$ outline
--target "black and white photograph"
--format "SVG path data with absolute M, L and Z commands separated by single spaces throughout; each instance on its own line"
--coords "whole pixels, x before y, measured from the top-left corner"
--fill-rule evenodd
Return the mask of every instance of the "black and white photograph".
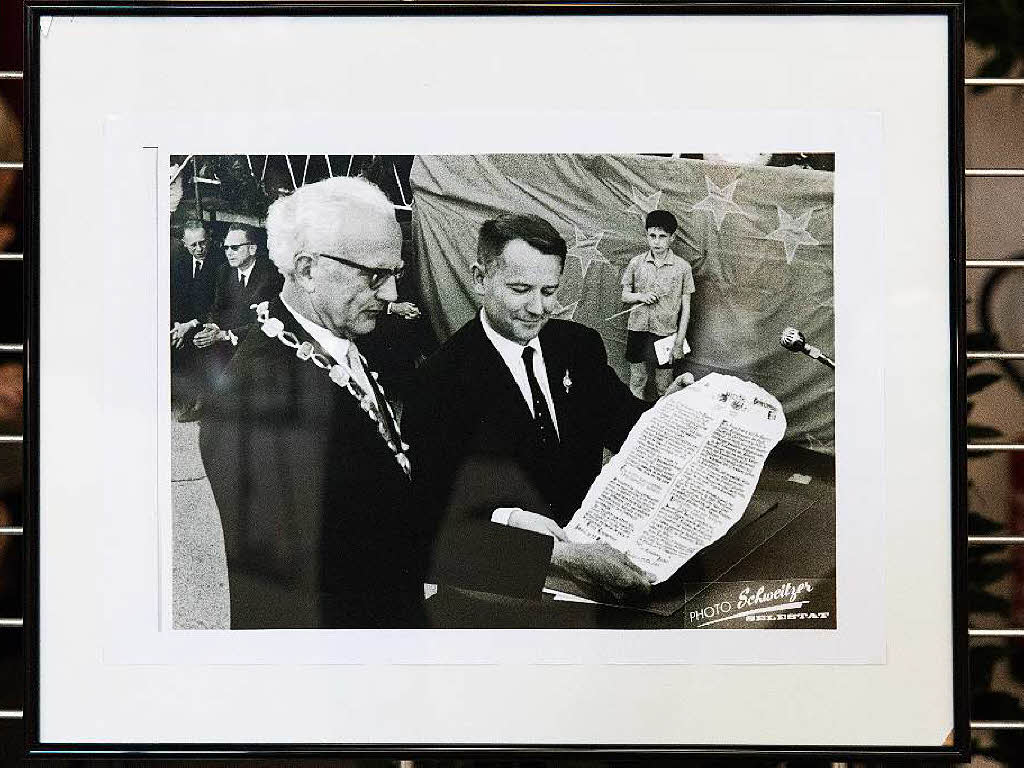
M 625 154 L 354 155 L 335 154 L 171 154 L 169 166 L 170 294 L 165 343 L 169 346 L 172 530 L 171 628 L 177 630 L 476 628 L 835 630 L 843 606 L 837 602 L 835 427 L 834 153 L 772 151 L 725 154 L 687 151 Z
M 26 376 L 27 548 L 31 751 L 439 758 L 682 756 L 871 759 L 966 755 L 966 583 L 963 244 L 961 6 L 658 4 L 268 4 L 253 6 L 30 5 L 28 257 L 32 250 Z

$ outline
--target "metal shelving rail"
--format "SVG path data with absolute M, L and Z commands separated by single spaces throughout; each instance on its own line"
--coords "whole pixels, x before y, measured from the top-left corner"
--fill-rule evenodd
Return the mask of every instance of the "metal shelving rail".
M 966 177 L 996 178 L 1024 177 L 1024 167 L 1003 169 L 965 169 Z M 971 730 L 1024 730 L 1024 720 L 997 721 L 985 721 L 970 719 Z M 1024 638 L 1024 626 L 1001 629 L 968 629 L 969 637 Z M 965 78 L 965 86 L 1024 87 L 1024 78 Z M 968 545 L 985 544 L 1024 545 L 1024 536 L 968 536 Z M 966 259 L 966 268 L 1024 268 L 1024 260 L 976 260 Z M 980 352 L 966 351 L 967 359 L 1019 360 L 1024 358 L 1024 352 Z M 967 444 L 968 452 L 995 451 L 1024 451 L 1024 444 Z
M 1024 351 L 967 351 L 966 358 L 973 360 L 1024 360 Z M 1024 87 L 1024 78 L 965 78 L 965 87 L 977 86 Z M 1024 638 L 1024 626 L 1004 629 L 968 629 L 969 637 Z M 1024 177 L 1024 168 L 988 169 L 972 169 L 965 170 L 966 177 Z M 980 260 L 968 259 L 964 262 L 967 268 L 1024 268 L 1024 260 Z M 1024 451 L 1024 444 L 1002 443 L 968 443 L 966 447 L 969 453 L 988 451 Z M 993 544 L 1024 545 L 1024 536 L 968 536 L 968 544 Z M 972 730 L 1024 729 L 1024 721 L 984 721 L 970 720 Z M 23 618 L 0 618 L 0 631 L 11 629 L 22 629 L 25 624 Z M 0 353 L 24 354 L 24 344 L 0 344 Z M 0 536 L 21 536 L 25 532 L 21 526 L 0 527 Z M 22 710 L 0 710 L 0 719 L 22 719 L 24 714 Z M 0 71 L 0 80 L 19 80 L 23 78 L 23 71 Z M 0 170 L 23 171 L 23 162 L 0 162 Z M 0 435 L 0 443 L 23 443 L 23 435 Z M 22 261 L 24 255 L 20 253 L 1 253 L 0 261 Z
M 22 618 L 0 618 L 0 631 L 22 630 L 24 622 Z M 24 710 L 0 710 L 0 720 L 19 720 L 24 718 Z M 0 353 L 15 354 L 24 354 L 24 344 L 0 344 Z M 23 526 L 6 526 L 0 528 L 0 536 L 22 536 L 24 532 Z M 0 80 L 23 80 L 23 71 L 0 71 Z M 12 170 L 19 171 L 23 170 L 23 162 L 0 162 L 0 170 Z M 23 253 L 0 253 L 0 261 L 23 261 Z M 0 435 L 0 443 L 23 443 L 23 435 Z

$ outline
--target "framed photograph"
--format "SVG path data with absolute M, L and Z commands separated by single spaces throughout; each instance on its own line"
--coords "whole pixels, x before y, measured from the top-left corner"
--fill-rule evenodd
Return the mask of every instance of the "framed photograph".
M 26 710 L 31 755 L 111 754 L 429 756 L 655 755 L 967 759 L 963 361 L 962 4 L 896 5 L 732 4 L 94 4 L 28 2 L 30 204 L 27 477 L 31 699 Z

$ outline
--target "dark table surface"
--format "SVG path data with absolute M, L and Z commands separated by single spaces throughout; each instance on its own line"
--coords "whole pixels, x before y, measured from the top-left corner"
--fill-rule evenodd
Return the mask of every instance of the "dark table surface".
M 772 615 L 759 617 L 772 620 L 780 616 L 769 608 L 804 600 L 804 607 L 789 610 L 784 621 L 759 621 L 756 627 L 835 628 L 835 483 L 834 458 L 783 442 L 770 454 L 745 515 L 720 539 L 690 559 L 673 577 L 653 589 L 649 599 L 638 605 L 616 605 L 610 596 L 551 576 L 546 584 L 552 591 L 575 594 L 596 602 L 579 602 L 558 598 L 548 591 L 535 600 L 442 587 L 428 602 L 434 626 L 450 628 L 610 628 L 629 629 L 694 628 L 717 618 L 712 628 L 750 628 L 749 620 L 727 618 L 739 612 L 738 598 L 745 588 L 748 596 L 778 591 L 779 598 L 749 605 Z M 789 478 L 796 473 L 812 477 L 809 484 L 794 483 Z M 792 593 L 802 584 L 809 584 L 809 591 L 796 596 Z M 807 611 L 816 615 L 801 619 Z

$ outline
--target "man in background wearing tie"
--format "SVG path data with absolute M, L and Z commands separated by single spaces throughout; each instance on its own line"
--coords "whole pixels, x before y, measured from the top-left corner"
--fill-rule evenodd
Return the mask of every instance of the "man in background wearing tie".
M 566 242 L 548 222 L 535 215 L 507 215 L 485 222 L 481 228 L 472 285 L 483 305 L 478 315 L 458 331 L 421 368 L 405 417 L 405 432 L 411 445 L 419 498 L 443 520 L 435 549 L 435 576 L 439 580 L 481 590 L 538 598 L 548 569 L 603 588 L 618 598 L 643 595 L 650 589 L 650 578 L 623 555 L 602 543 L 570 543 L 561 527 L 569 521 L 601 468 L 604 447 L 617 452 L 632 426 L 649 405 L 634 397 L 609 366 L 601 336 L 583 325 L 550 318 L 558 308 L 557 293 L 566 254 Z
M 196 410 L 201 413 L 202 402 L 214 388 L 240 342 L 254 323 L 254 317 L 250 306 L 277 296 L 282 287 L 282 277 L 268 258 L 260 255 L 253 228 L 241 223 L 231 223 L 224 238 L 223 247 L 226 260 L 217 271 L 213 301 L 202 327 L 193 337 L 192 343 L 200 352 L 198 357 L 205 383 Z
M 224 239 L 223 248 L 227 262 L 218 271 L 214 299 L 208 315 L 208 320 L 196 335 L 194 343 L 197 348 L 207 348 L 219 343 L 236 346 L 253 322 L 251 305 L 274 297 L 280 292 L 282 284 L 281 275 L 268 258 L 261 258 L 257 255 L 259 250 L 252 227 L 242 224 L 230 224 Z
M 196 331 L 207 317 L 213 304 L 217 268 L 224 260 L 208 253 L 208 242 L 204 225 L 197 221 L 187 221 L 181 236 L 185 251 L 176 253 L 172 259 L 170 287 L 171 334 L 172 400 L 182 420 L 192 420 L 200 384 L 201 372 L 198 368 L 199 356 L 192 341 Z
M 284 276 L 283 289 L 250 315 L 257 323 L 241 342 L 200 424 L 200 450 L 221 518 L 228 566 L 231 628 L 344 628 L 412 627 L 424 624 L 423 593 L 426 553 L 431 537 L 426 518 L 411 506 L 411 468 L 386 389 L 356 347 L 357 340 L 373 330 L 389 302 L 397 300 L 396 282 L 402 271 L 401 235 L 392 204 L 380 190 L 363 179 L 336 177 L 302 187 L 272 204 L 267 218 L 268 251 L 276 269 Z M 231 267 L 231 274 L 245 267 L 244 259 Z M 230 232 L 225 248 L 239 240 Z

